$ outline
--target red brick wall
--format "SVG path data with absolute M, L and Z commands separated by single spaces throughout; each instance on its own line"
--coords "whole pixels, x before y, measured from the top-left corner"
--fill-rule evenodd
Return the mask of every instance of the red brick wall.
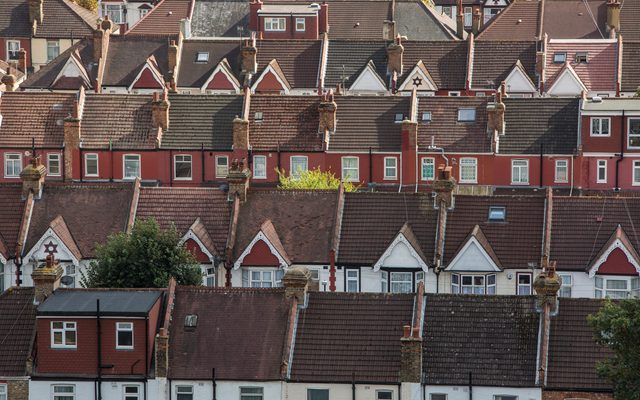
M 588 152 L 611 152 L 616 153 L 620 152 L 620 134 L 622 128 L 625 136 L 626 136 L 626 126 L 621 126 L 622 122 L 621 117 L 611 116 L 610 136 L 600 137 L 593 137 L 590 135 L 591 125 L 591 116 L 583 116 L 581 123 L 581 132 L 583 148 L 583 152 L 587 153 Z M 626 150 L 626 137 L 625 138 L 625 152 Z
M 264 31 L 264 19 L 270 17 L 258 16 L 259 34 L 262 38 L 267 39 L 318 39 L 319 35 L 319 22 L 317 16 L 305 16 L 307 17 L 293 15 L 286 17 L 286 24 L 285 31 Z M 296 18 L 305 18 L 305 31 L 298 32 L 295 28 Z
M 556 391 L 543 391 L 542 400 L 556 400 L 575 399 L 598 400 L 613 400 L 613 395 L 609 393 L 600 393 L 578 392 Z
M 31 64 L 31 53 L 30 55 L 31 50 L 30 39 L 26 38 L 18 38 L 7 37 L 3 38 L 0 38 L 0 59 L 7 60 L 7 49 L 6 40 L 19 40 L 22 48 L 26 49 L 27 55 L 27 64 L 30 68 Z

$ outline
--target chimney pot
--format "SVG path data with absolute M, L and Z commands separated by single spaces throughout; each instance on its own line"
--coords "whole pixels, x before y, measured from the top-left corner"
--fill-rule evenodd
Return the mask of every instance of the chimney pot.
M 619 32 L 620 28 L 620 20 L 621 4 L 619 0 L 609 0 L 607 3 L 607 26 L 609 30 Z
M 299 266 L 289 267 L 282 279 L 283 285 L 285 288 L 285 298 L 296 298 L 299 304 L 304 304 L 309 285 L 311 275 L 309 271 L 306 267 Z
M 388 60 L 387 69 L 388 74 L 391 75 L 394 73 L 401 75 L 403 71 L 403 56 L 404 48 L 402 44 L 402 38 L 398 35 L 395 39 L 394 43 L 390 44 L 387 49 Z
M 168 99 L 168 92 L 165 87 L 161 98 L 159 92 L 154 92 L 153 100 L 151 105 L 152 107 L 152 124 L 153 128 L 160 128 L 164 130 L 168 129 L 170 124 L 169 115 L 170 103 Z
M 479 33 L 481 24 L 481 13 L 480 9 L 475 9 L 472 16 L 472 31 L 475 36 Z
M 46 261 L 46 263 L 34 268 L 32 275 L 35 291 L 35 303 L 40 304 L 56 290 L 60 285 L 60 279 L 63 273 L 63 270 L 58 261 L 54 259 L 52 255 L 48 255 Z
M 404 325 L 403 328 L 403 337 L 406 338 L 410 337 L 411 330 L 411 326 L 409 325 Z

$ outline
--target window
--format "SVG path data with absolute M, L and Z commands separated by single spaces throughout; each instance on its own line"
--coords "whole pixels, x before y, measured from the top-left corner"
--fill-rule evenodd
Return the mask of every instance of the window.
M 291 156 L 291 168 L 290 175 L 295 179 L 299 179 L 302 174 L 308 170 L 308 157 L 304 156 Z
M 253 178 L 256 179 L 266 179 L 266 165 L 267 159 L 266 161 L 266 156 L 253 156 Z
M 224 155 L 220 156 L 216 156 L 216 177 L 219 178 L 226 178 L 228 174 L 228 156 Z
M 607 181 L 607 160 L 598 160 L 597 163 L 597 183 L 606 183 Z
M 144 8 L 140 8 L 138 9 L 139 15 L 139 19 L 141 19 L 148 14 L 149 10 L 150 9 Z
M 633 278 L 634 280 L 633 284 L 630 283 L 628 278 L 605 278 L 596 276 L 595 283 L 595 297 L 598 298 L 624 299 L 629 297 L 631 293 L 629 289 L 633 286 L 637 287 L 633 291 L 637 293 L 638 284 L 637 283 L 638 278 Z
M 591 136 L 610 136 L 610 118 L 594 118 L 596 117 L 590 119 L 591 127 Z
M 459 108 L 458 111 L 458 122 L 471 122 L 475 121 L 476 115 L 476 109 L 474 108 Z
M 431 122 L 432 118 L 432 113 L 429 111 L 427 111 L 422 113 L 421 120 L 424 122 Z
M 390 291 L 393 293 L 411 293 L 413 286 L 413 274 L 410 272 L 390 272 Z
M 0 400 L 7 400 L 7 385 L 5 384 L 0 384 Z
M 126 400 L 140 400 L 140 386 L 136 385 L 123 385 L 123 390 L 124 394 L 123 399 Z
M 494 400 L 518 400 L 518 396 L 510 395 L 494 395 Z
M 55 40 L 48 40 L 47 43 L 47 62 L 49 62 L 58 57 L 58 56 L 60 52 L 60 48 L 59 41 Z
M 496 276 L 495 274 L 491 274 L 487 276 L 487 294 L 494 295 L 496 294 Z
M 75 385 L 53 385 L 52 389 L 53 395 L 53 400 L 76 400 L 75 393 Z
M 7 40 L 7 54 L 8 60 L 18 60 L 19 56 L 20 45 L 20 41 L 16 40 Z
M 307 389 L 307 400 L 329 400 L 329 389 Z
M 430 394 L 430 400 L 447 400 L 447 394 Z
M 4 176 L 7 178 L 18 178 L 22 169 L 22 155 L 18 153 L 5 153 L 4 158 Z
M 181 386 L 176 386 L 176 400 L 192 400 L 194 399 L 193 394 L 193 386 L 186 386 L 179 385 Z
M 388 291 L 388 272 L 386 271 L 381 271 L 381 292 L 384 293 Z
M 464 26 L 467 28 L 472 26 L 472 7 L 464 7 Z
M 348 269 L 346 270 L 345 271 L 346 280 L 345 291 L 348 292 L 358 292 L 359 290 L 359 270 L 355 269 Z
M 451 289 L 451 293 L 455 294 L 459 294 L 460 292 L 460 275 L 456 274 L 452 274 L 452 280 Z
M 496 294 L 496 274 L 484 275 L 466 275 L 452 274 L 452 285 L 451 289 L 452 293 L 473 294 Z
M 215 285 L 215 267 L 207 267 L 205 271 L 205 285 L 209 287 L 214 287 Z
M 192 180 L 192 155 L 175 155 L 174 158 L 174 179 L 179 180 Z
M 477 158 L 460 158 L 460 183 L 477 183 Z
M 487 23 L 495 16 L 499 14 L 501 9 L 499 8 L 485 8 L 484 11 L 484 16 L 483 25 Z
M 396 113 L 394 117 L 394 122 L 397 123 L 402 123 L 402 122 L 404 119 L 404 115 L 401 113 Z
M 632 184 L 635 186 L 640 184 L 640 161 L 634 159 L 633 164 L 633 169 L 632 176 L 633 180 Z
M 273 18 L 265 18 L 264 25 L 265 26 L 264 30 L 267 31 L 285 31 L 286 25 L 285 18 L 275 18 L 271 17 Z
M 568 182 L 568 161 L 566 160 L 556 160 L 555 163 L 555 182 L 561 183 L 564 182 Z
M 449 91 L 448 95 L 451 97 L 459 97 L 460 95 L 460 91 Z
M 485 284 L 485 276 L 462 276 L 462 281 L 461 288 L 463 294 L 484 294 L 486 289 Z
M 254 120 L 256 123 L 260 123 L 263 122 L 263 112 L 262 112 L 259 111 L 254 113 Z
M 517 273 L 517 295 L 530 295 L 532 287 L 532 275 L 529 273 Z
M 264 396 L 264 391 L 263 387 L 241 387 L 240 390 L 240 400 L 263 400 Z
M 65 276 L 66 276 L 72 279 L 71 280 L 68 284 L 62 284 L 63 288 L 64 287 L 72 288 L 75 287 L 76 278 L 75 280 L 76 269 L 75 265 L 71 264 L 69 264 L 65 266 Z
M 47 165 L 48 175 L 55 176 L 59 176 L 61 175 L 60 164 L 60 154 L 54 153 L 49 153 L 51 154 L 47 154 Z
M 344 181 L 355 182 L 359 182 L 359 168 L 358 164 L 359 160 L 358 157 L 342 157 L 342 178 Z
M 98 162 L 98 154 L 92 153 L 88 153 L 84 155 L 85 161 L 85 176 L 90 177 L 96 177 L 99 175 Z
M 76 327 L 76 322 L 52 321 L 51 324 L 51 348 L 76 348 L 77 344 L 76 339 L 77 334 Z
M 453 18 L 452 9 L 452 7 L 450 6 L 443 6 L 442 9 L 442 14 L 443 14 L 449 17 L 449 18 Z
M 421 163 L 421 179 L 424 180 L 434 180 L 435 178 L 435 159 L 433 158 L 422 158 Z
M 376 393 L 376 400 L 393 400 L 393 391 L 389 390 L 377 390 Z
M 4 277 L 4 265 L 0 263 L 0 293 L 1 293 L 5 290 Z M 2 400 L 2 398 L 0 398 L 0 400 Z
M 384 178 L 390 180 L 397 179 L 397 158 L 395 157 L 385 157 L 384 159 L 385 163 Z
M 553 61 L 555 63 L 565 63 L 567 54 L 566 52 L 555 52 L 553 58 L 554 56 Z
M 133 179 L 141 177 L 140 170 L 140 155 L 124 155 L 123 162 L 124 166 L 123 171 L 123 179 Z
M 281 282 L 284 271 L 280 269 L 276 270 L 253 270 L 243 269 L 242 276 L 243 284 L 242 282 L 243 287 L 264 288 L 277 287 L 281 286 Z
M 506 218 L 506 208 L 502 206 L 490 206 L 489 209 L 488 220 L 491 222 L 504 222 Z
M 578 64 L 583 63 L 587 63 L 588 61 L 588 52 L 577 52 L 575 56 L 575 62 Z
M 108 4 L 102 3 L 102 16 L 108 16 L 112 20 L 114 24 L 120 24 L 124 23 L 122 6 L 119 4 Z
M 528 160 L 512 160 L 512 173 L 511 184 L 528 184 L 529 180 L 528 167 Z
M 571 297 L 572 289 L 571 291 L 572 285 L 572 276 L 568 274 L 558 274 L 561 279 L 561 287 L 559 292 L 559 296 L 562 297 Z
M 303 32 L 306 30 L 305 25 L 305 18 L 296 18 L 296 31 L 299 32 Z
M 416 272 L 415 277 L 415 286 L 414 291 L 418 292 L 417 291 L 417 289 L 420 282 L 425 283 L 425 273 L 422 271 L 418 272 Z
M 635 118 L 629 118 L 628 123 L 628 147 L 640 148 L 640 119 Z
M 203 63 L 207 63 L 209 60 L 209 52 L 198 52 L 196 58 L 196 62 Z
M 133 322 L 117 322 L 116 325 L 116 349 L 134 349 L 133 334 Z

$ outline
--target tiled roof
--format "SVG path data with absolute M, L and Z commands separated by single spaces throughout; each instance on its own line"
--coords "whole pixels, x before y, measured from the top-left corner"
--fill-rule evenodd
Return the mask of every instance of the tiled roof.
M 551 319 L 551 326 L 549 346 L 549 356 L 547 374 L 547 389 L 562 389 L 571 388 L 575 390 L 612 390 L 611 383 L 596 374 L 596 364 L 604 360 L 612 354 L 608 349 L 597 344 L 594 340 L 594 333 L 587 321 L 587 316 L 598 312 L 603 304 L 602 300 L 579 298 L 581 299 L 559 298 L 559 314 Z
M 328 2 L 329 6 L 329 39 L 345 39 L 372 40 L 383 39 L 383 24 L 385 20 L 391 20 L 391 1 L 350 1 L 338 0 Z
M 252 190 L 248 194 L 246 203 L 241 206 L 236 241 L 234 248 L 234 258 L 238 258 L 259 231 L 266 220 L 270 220 L 287 255 L 293 263 L 327 263 L 329 258 L 329 252 L 333 235 L 338 195 L 337 191 L 270 190 L 266 191 Z
M 536 43 L 532 40 L 523 42 L 509 41 L 477 41 L 474 46 L 474 52 L 472 80 L 472 88 L 490 88 L 495 89 L 504 81 L 512 70 L 517 61 L 519 60 L 532 81 L 536 82 L 535 72 L 536 52 Z
M 231 150 L 233 139 L 232 127 L 234 118 L 242 113 L 243 100 L 242 96 L 228 95 L 170 95 L 169 128 L 163 132 L 161 148 L 188 149 L 200 149 L 203 145 L 205 149 Z
M 528 99 L 508 98 L 503 100 L 505 105 L 505 135 L 499 137 L 499 152 L 505 154 L 539 154 L 541 143 L 545 154 L 573 154 L 577 146 L 578 126 L 578 99 L 546 98 Z
M 491 196 L 487 197 L 471 196 L 456 196 L 454 209 L 449 211 L 447 217 L 444 261 L 447 265 L 457 254 L 476 225 L 479 226 L 498 259 L 504 268 L 528 268 L 529 263 L 540 263 L 545 204 L 544 197 L 528 196 Z M 504 222 L 492 222 L 488 220 L 489 210 L 491 206 L 505 207 L 506 216 Z
M 89 75 L 90 79 L 93 85 L 97 71 L 97 67 L 93 62 L 93 40 L 89 39 L 84 39 L 77 42 L 72 46 L 63 52 L 56 58 L 41 68 L 36 72 L 28 76 L 26 81 L 20 84 L 20 88 L 25 89 L 48 89 L 53 85 L 58 75 L 64 67 L 70 56 L 77 51 L 77 53 Z M 77 88 L 79 89 L 79 84 Z
M 35 37 L 46 38 L 79 38 L 91 35 L 98 19 L 98 14 L 87 10 L 70 0 L 47 0 L 43 2 L 43 23 L 37 27 Z
M 231 214 L 230 204 L 225 193 L 217 189 L 209 188 L 178 188 L 161 187 L 157 188 L 141 188 L 136 214 L 136 219 L 154 218 L 164 230 L 174 224 L 180 236 L 185 235 L 197 218 L 203 224 L 217 249 L 222 251 L 226 246 Z
M 95 245 L 106 243 L 108 236 L 112 234 L 125 231 L 128 223 L 131 203 L 133 199 L 133 184 L 93 184 L 85 183 L 81 185 L 47 182 L 44 187 L 42 198 L 35 201 L 27 238 L 24 248 L 25 255 L 33 247 L 50 226 L 51 222 L 59 216 L 63 217 L 68 228 L 84 258 L 93 258 L 95 254 Z
M 603 43 L 595 42 L 579 43 L 581 42 L 559 43 L 552 40 L 547 44 L 545 72 L 546 78 L 545 87 L 548 91 L 560 75 L 566 64 L 562 63 L 554 63 L 554 55 L 557 51 L 566 53 L 566 60 L 570 62 L 571 66 L 585 86 L 590 90 L 601 90 L 614 91 L 616 83 L 616 74 L 618 61 L 617 56 L 617 42 L 611 42 Z M 574 63 L 576 52 L 588 52 L 588 63 Z
M 538 29 L 541 7 L 540 8 L 541 0 L 518 0 L 512 2 L 499 14 L 490 21 L 477 36 L 477 40 L 518 41 L 528 41 L 535 40 L 538 34 Z
M 606 30 L 607 12 L 606 1 L 600 0 L 544 0 L 543 32 L 549 35 L 550 38 L 557 39 L 600 39 L 609 37 Z
M 86 94 L 85 103 L 82 118 L 82 139 L 83 147 L 90 149 L 109 148 L 110 142 L 114 149 L 152 149 L 156 147 L 156 138 L 155 131 L 152 127 L 151 116 L 151 96 L 143 95 L 113 94 Z
M 636 251 L 640 251 L 640 239 L 637 233 L 635 223 L 640 217 L 640 198 L 632 197 L 555 197 L 553 203 L 553 219 L 551 237 L 551 259 L 557 261 L 558 270 L 585 271 L 592 261 L 598 254 L 620 224 Z
M 640 2 L 633 0 L 621 0 L 622 6 L 620 16 L 620 33 L 625 40 L 625 45 L 628 40 L 640 40 L 640 27 L 637 22 L 640 18 Z
M 535 385 L 539 321 L 532 296 L 489 296 L 467 295 L 427 294 L 423 338 L 423 370 L 426 376 L 426 383 L 432 385 L 468 385 L 471 372 L 473 384 L 478 386 L 517 387 L 530 387 Z
M 455 29 L 451 29 L 453 25 L 448 18 L 437 14 L 436 10 L 424 4 L 420 1 L 395 1 L 394 17 L 398 34 L 405 36 L 411 40 L 453 40 L 455 37 Z
M 250 135 L 249 140 L 253 150 L 273 150 L 277 149 L 295 151 L 319 151 L 323 149 L 323 134 L 318 133 L 319 116 L 318 109 L 320 99 L 316 96 L 284 96 L 254 95 L 251 99 L 249 118 L 250 124 Z M 262 112 L 262 122 L 256 121 L 255 116 L 257 112 Z
M 225 380 L 281 380 L 280 374 L 291 304 L 285 297 L 283 289 L 239 289 L 178 287 L 176 291 L 175 306 L 173 310 L 169 336 L 169 378 L 174 379 L 211 379 L 211 369 L 215 367 L 216 379 Z M 184 328 L 185 316 L 193 314 L 198 315 L 197 328 Z
M 352 84 L 369 61 L 373 61 L 380 76 L 385 78 L 387 67 L 387 60 L 386 45 L 384 41 L 365 41 L 329 40 L 326 71 L 324 85 L 328 88 L 333 88 L 340 83 L 344 83 L 346 88 Z
M 402 114 L 405 118 L 409 117 L 411 97 L 349 96 L 339 96 L 335 98 L 337 105 L 337 123 L 335 133 L 331 135 L 329 146 L 331 150 L 347 151 L 352 150 L 361 150 L 370 148 L 374 151 L 399 151 L 401 140 L 401 124 L 395 122 L 395 114 Z
M 240 46 L 238 41 L 202 40 L 184 40 L 182 47 L 177 85 L 180 87 L 195 87 L 199 88 L 203 86 L 222 59 L 226 58 L 229 65 L 236 76 L 239 76 L 240 56 Z M 205 52 L 210 54 L 207 62 L 201 62 L 197 61 L 197 54 L 200 52 Z
M 407 41 L 403 42 L 404 50 L 403 60 L 404 68 L 404 75 L 398 79 L 400 85 L 412 70 L 419 60 L 422 60 L 429 73 L 439 89 L 463 89 L 465 85 L 467 65 L 468 44 L 463 41 L 438 41 L 428 42 Z
M 191 26 L 193 37 L 240 37 L 238 36 L 248 37 L 249 7 L 249 2 L 242 0 L 195 0 Z M 240 32 L 237 28 L 241 28 Z
M 621 82 L 621 91 L 630 91 L 635 92 L 640 86 L 640 65 L 637 60 L 640 60 L 640 41 L 632 42 L 625 39 L 623 43 L 622 73 Z
M 63 121 L 72 111 L 77 95 L 73 93 L 25 92 L 9 92 L 2 95 L 0 110 L 2 117 L 0 128 L 0 143 L 5 147 L 20 147 L 31 148 L 33 138 L 36 147 L 62 147 L 64 134 L 63 129 Z
M 0 187 L 0 254 L 6 259 L 13 258 L 15 251 L 15 247 L 18 240 L 20 225 L 23 213 L 24 206 L 24 202 L 21 198 L 22 188 L 21 184 L 2 184 Z
M 308 306 L 300 312 L 297 327 L 293 361 L 291 367 L 291 381 L 328 382 L 355 382 L 395 383 L 399 381 L 401 339 L 404 325 L 411 325 L 413 315 L 414 296 L 409 294 L 332 293 L 311 292 L 309 296 Z
M 194 0 L 161 0 L 152 10 L 129 29 L 126 33 L 128 35 L 136 35 L 140 34 L 149 35 L 178 35 L 180 31 L 180 20 L 190 18 L 191 5 Z
M 0 355 L 0 374 L 5 377 L 14 376 L 27 376 L 27 361 L 31 356 L 32 344 L 35 336 L 36 318 L 36 307 L 34 303 L 35 291 L 33 287 L 15 287 L 6 290 L 0 294 Z
M 430 195 L 424 193 L 408 194 L 386 193 L 379 192 L 375 193 L 346 193 L 338 254 L 338 262 L 342 264 L 367 265 L 373 265 L 380 257 L 391 243 L 405 223 L 407 221 L 428 261 L 433 258 L 437 218 L 436 212 L 433 208 L 433 201 Z
M 490 138 L 486 131 L 487 121 L 487 100 L 482 98 L 464 97 L 438 97 L 418 97 L 418 146 L 420 151 L 427 151 L 433 136 L 435 145 L 443 148 L 447 151 L 472 152 L 491 152 L 491 143 Z M 475 108 L 476 116 L 474 122 L 458 122 L 458 112 L 459 108 Z M 422 121 L 423 112 L 431 112 L 431 122 Z
M 133 82 L 148 58 L 153 55 L 161 72 L 166 78 L 168 74 L 168 48 L 169 42 L 172 38 L 168 36 L 120 35 L 114 35 L 110 37 L 103 81 L 103 86 L 120 86 L 129 87 Z
M 29 13 L 28 0 L 4 0 L 0 2 L 0 37 L 14 37 L 29 38 L 31 35 L 31 26 L 29 22 Z
M 274 59 L 276 59 L 282 71 L 293 88 L 317 88 L 320 64 L 322 42 L 318 40 L 289 40 L 285 41 L 277 40 L 261 40 L 256 42 L 258 71 L 256 77 L 260 75 L 261 70 L 267 66 Z

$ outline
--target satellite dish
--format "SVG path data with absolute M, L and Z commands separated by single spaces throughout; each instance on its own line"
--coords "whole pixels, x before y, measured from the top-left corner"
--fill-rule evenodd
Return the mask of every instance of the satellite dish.
M 27 149 L 24 153 L 24 154 L 26 157 L 30 157 L 31 156 L 31 152 L 28 150 Z
M 74 277 L 70 276 L 66 275 L 68 276 L 63 276 L 61 279 L 61 283 L 66 286 L 71 286 L 74 282 Z

